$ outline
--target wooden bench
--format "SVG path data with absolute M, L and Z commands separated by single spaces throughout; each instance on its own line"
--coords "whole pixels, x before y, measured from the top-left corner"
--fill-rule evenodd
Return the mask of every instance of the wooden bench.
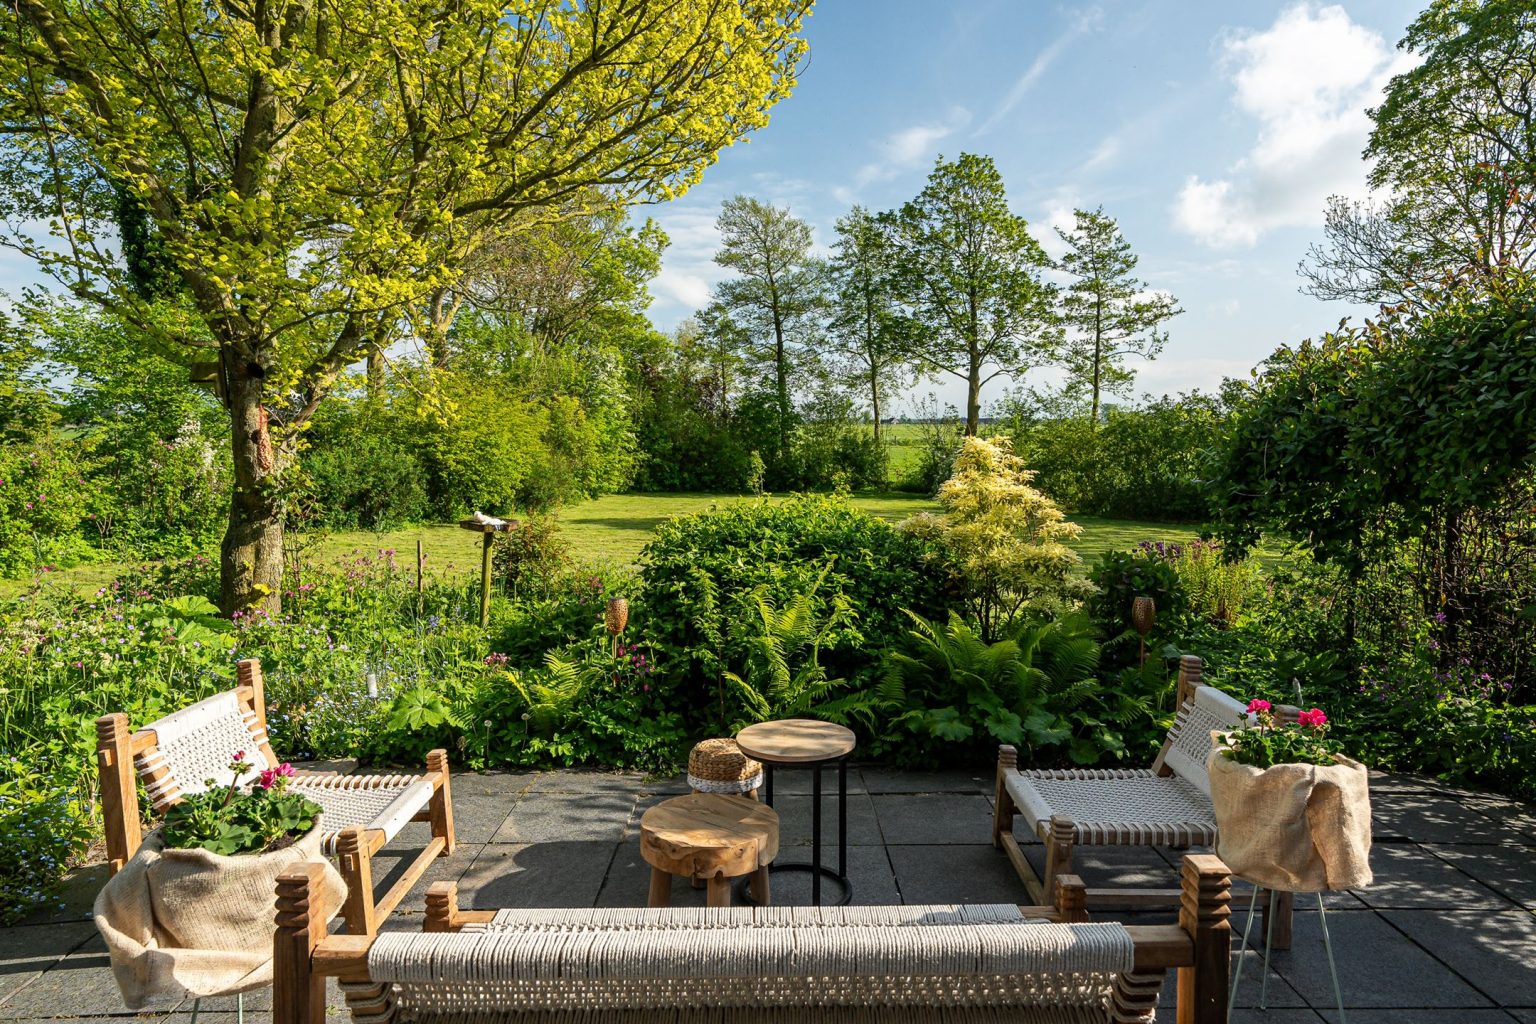
M 582 1024 L 646 1024 L 663 1019 L 679 1023 L 869 1020 L 886 1024 L 936 1024 L 940 1022 L 1152 1022 L 1166 971 L 1178 971 L 1178 1024 L 1217 1024 L 1225 1019 L 1230 948 L 1228 869 L 1216 857 L 1200 855 L 1185 857 L 1178 924 L 1133 926 L 1087 922 L 1086 891 L 1077 876 L 1059 876 L 1055 907 L 948 906 L 534 910 L 461 910 L 455 882 L 436 883 L 427 896 L 426 933 L 388 933 L 377 936 L 328 935 L 313 864 L 279 879 L 274 967 L 273 1024 L 324 1024 L 327 978 L 337 978 L 356 1024 L 459 1021 Z

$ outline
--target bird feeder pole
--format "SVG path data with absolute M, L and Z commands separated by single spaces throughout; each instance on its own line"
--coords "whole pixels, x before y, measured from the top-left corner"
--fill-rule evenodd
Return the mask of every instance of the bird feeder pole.
M 476 512 L 474 516 L 460 521 L 461 528 L 480 533 L 482 537 L 481 592 L 479 624 L 482 628 L 488 626 L 490 605 L 492 569 L 492 555 L 495 533 L 508 531 L 517 525 L 515 521 L 497 519 Z

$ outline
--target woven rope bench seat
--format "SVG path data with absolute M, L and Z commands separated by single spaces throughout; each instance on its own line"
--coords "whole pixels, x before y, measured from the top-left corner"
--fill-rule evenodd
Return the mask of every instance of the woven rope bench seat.
M 431 1022 L 435 1024 L 1104 1024 L 1108 1018 L 1103 1010 L 1078 1007 L 1034 1008 L 1023 1010 L 1017 1007 L 914 1007 L 880 1006 L 863 1008 L 843 1007 L 810 1010 L 802 1007 L 789 1017 L 782 1008 L 746 1008 L 607 1010 L 520 1011 L 445 1013 L 401 1010 L 389 1019 L 406 1024 Z
M 587 1020 L 598 1011 L 646 1012 L 615 1020 L 668 1019 L 735 1021 L 735 1010 L 780 1010 L 777 1020 L 843 1020 L 842 1009 L 877 1007 L 911 1021 L 1102 1021 L 1114 979 L 1132 969 L 1135 945 L 1123 926 L 1111 923 L 1043 926 L 1023 918 L 1015 907 L 919 907 L 852 908 L 815 918 L 803 908 L 738 908 L 723 914 L 689 907 L 659 912 L 568 911 L 503 913 L 483 930 L 444 934 L 388 934 L 379 936 L 368 953 L 368 983 L 343 982 L 356 1024 L 382 1024 L 394 1020 Z
M 1177 776 L 1161 777 L 1147 770 L 1066 770 L 1014 772 L 1004 778 L 1008 793 L 1035 833 L 1043 840 L 1050 836 L 1052 816 L 1072 820 L 1075 842 L 1097 845 L 1205 845 L 1215 841 L 1216 825 L 1211 801 L 1196 785 Z M 1103 785 L 1083 785 L 1096 780 Z
M 325 853 L 334 855 L 337 837 L 342 830 L 354 826 L 380 830 L 391 840 L 420 811 L 430 803 L 433 795 L 432 782 L 420 776 L 345 776 L 318 775 L 296 777 L 292 787 L 322 807 L 322 824 L 325 830 Z

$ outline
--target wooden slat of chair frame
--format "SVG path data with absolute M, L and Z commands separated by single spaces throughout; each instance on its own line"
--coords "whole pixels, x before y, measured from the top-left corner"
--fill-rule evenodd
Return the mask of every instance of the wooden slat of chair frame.
M 1178 1024 L 1219 1024 L 1226 1020 L 1231 942 L 1230 925 L 1230 875 L 1225 865 L 1212 855 L 1190 855 L 1183 858 L 1179 924 L 1126 927 L 1134 945 L 1133 970 L 1118 980 L 1111 995 L 1112 1020 L 1152 1022 L 1165 971 L 1176 970 L 1178 998 L 1175 1018 Z M 368 954 L 375 936 L 327 935 L 324 923 L 329 909 L 320 904 L 318 867 L 305 864 L 278 879 L 277 929 L 274 941 L 273 1024 L 322 1024 L 325 1020 L 325 978 L 368 984 Z M 459 909 L 455 882 L 438 882 L 428 890 L 426 932 L 452 932 L 469 925 L 490 923 L 497 911 Z M 1053 907 L 1021 906 L 1023 915 L 1049 922 L 1077 923 L 1087 921 L 1084 886 L 1077 876 L 1063 875 Z M 813 1021 L 819 1016 L 813 1009 L 801 1009 L 794 1019 Z
M 453 854 L 455 843 L 449 760 L 445 749 L 428 752 L 423 777 L 433 785 L 430 803 L 410 820 L 430 822 L 432 835 L 425 848 L 412 860 L 399 879 L 381 896 L 374 892 L 371 858 L 389 841 L 385 831 L 354 826 L 340 831 L 335 842 L 338 867 L 348 886 L 348 898 L 341 912 L 350 933 L 368 936 L 376 931 L 378 920 L 396 907 L 436 858 Z M 153 729 L 132 730 L 126 715 L 117 712 L 97 719 L 97 754 L 109 873 L 116 874 L 143 842 L 135 756 L 155 750 L 159 739 Z M 259 661 L 248 658 L 237 663 L 237 687 L 233 690 L 240 704 L 254 714 L 265 734 L 267 722 L 263 678 Z M 267 741 L 259 745 L 271 764 L 281 762 Z M 334 776 L 338 773 L 301 771 L 297 777 L 313 778 Z M 155 780 L 170 769 L 162 768 L 150 777 Z M 368 777 L 359 777 L 358 782 L 366 789 Z
M 1076 843 L 1074 839 L 1075 823 L 1066 817 L 1052 817 L 1050 833 L 1045 839 L 1046 867 L 1043 878 L 1037 875 L 1012 831 L 1012 820 L 1017 810 L 1005 784 L 1007 773 L 1018 769 L 1016 748 L 1006 745 L 1000 748 L 995 783 L 993 845 L 1003 850 L 1035 903 L 1045 904 L 1058 872 L 1070 872 Z M 1088 905 L 1136 908 L 1179 904 L 1181 889 L 1131 888 L 1098 888 L 1086 889 Z M 1203 662 L 1195 655 L 1181 656 L 1176 683 L 1176 707 L 1183 708 L 1203 683 Z M 1277 892 L 1274 908 L 1273 949 L 1289 950 L 1292 937 L 1293 894 Z M 1165 761 L 1173 739 L 1166 737 L 1150 769 L 1161 778 L 1175 775 Z M 1277 718 L 1283 722 L 1296 722 L 1300 709 L 1289 704 L 1275 707 Z M 1271 906 L 1266 898 L 1262 901 L 1263 925 L 1268 935 Z

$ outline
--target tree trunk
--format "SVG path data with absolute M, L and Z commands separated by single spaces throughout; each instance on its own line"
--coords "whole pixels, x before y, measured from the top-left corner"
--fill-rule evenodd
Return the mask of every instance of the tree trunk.
M 980 395 L 981 385 L 979 361 L 973 359 L 969 371 L 967 382 L 967 395 L 965 435 L 971 437 L 977 436 L 979 427 Z
M 280 611 L 283 564 L 283 502 L 277 478 L 281 468 L 279 449 L 271 439 L 267 413 L 262 403 L 263 388 L 259 373 L 253 377 L 250 366 L 233 366 L 228 380 L 234 478 L 228 526 L 221 548 L 221 606 L 225 614 L 259 608 L 274 616 Z
M 871 389 L 874 441 L 877 447 L 881 440 L 881 407 L 878 377 L 872 372 L 871 379 Z
M 371 401 L 378 401 L 383 397 L 384 373 L 384 364 L 383 353 L 376 344 L 370 344 L 367 350 L 366 373 L 366 386 L 367 398 Z
M 779 450 L 778 457 L 781 462 L 788 457 L 788 430 L 791 410 L 789 399 L 787 358 L 783 327 L 776 310 L 774 316 L 776 379 L 779 435 Z

